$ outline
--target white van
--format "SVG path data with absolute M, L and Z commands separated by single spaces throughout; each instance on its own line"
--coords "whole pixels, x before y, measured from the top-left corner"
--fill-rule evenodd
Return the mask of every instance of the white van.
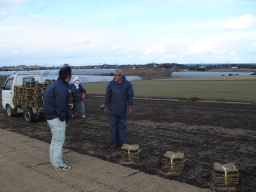
M 26 73 L 22 72 L 18 72 L 14 75 L 12 75 L 7 78 L 4 84 L 4 85 L 1 86 L 2 90 L 2 106 L 6 111 L 8 116 L 11 117 L 16 115 L 19 113 L 23 113 L 23 118 L 24 116 L 25 121 L 30 122 L 34 121 L 34 120 L 39 118 L 39 114 L 42 113 L 42 108 L 38 108 L 25 106 L 17 106 L 13 104 L 14 90 L 15 92 L 14 86 L 22 86 L 24 81 L 36 81 L 42 84 L 43 80 L 41 73 L 36 72 Z

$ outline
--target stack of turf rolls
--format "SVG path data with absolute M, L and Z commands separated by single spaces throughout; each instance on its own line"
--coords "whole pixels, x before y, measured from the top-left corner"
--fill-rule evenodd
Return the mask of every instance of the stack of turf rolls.
M 42 83 L 40 83 L 36 81 L 24 81 L 22 85 L 20 86 L 14 86 L 14 91 L 13 104 L 19 106 L 34 107 L 39 108 L 43 106 L 44 93 L 47 85 L 55 80 L 49 81 L 51 80 L 49 80 Z
M 212 175 L 213 187 L 223 189 L 229 188 L 229 189 L 233 188 L 235 191 L 235 189 L 238 185 L 239 179 L 239 174 L 238 170 L 233 162 L 225 164 L 222 164 L 218 162 L 215 162 L 214 164 L 214 168 L 212 172 Z
M 126 163 L 137 163 L 139 160 L 139 151 L 140 153 L 139 145 L 137 144 L 131 145 L 127 144 L 123 144 L 123 146 L 121 148 L 121 162 Z
M 161 167 L 162 172 L 167 173 L 169 173 L 178 174 L 182 172 L 184 167 L 184 153 L 180 152 L 174 153 L 176 152 L 168 151 L 164 154 L 162 161 L 162 169 Z

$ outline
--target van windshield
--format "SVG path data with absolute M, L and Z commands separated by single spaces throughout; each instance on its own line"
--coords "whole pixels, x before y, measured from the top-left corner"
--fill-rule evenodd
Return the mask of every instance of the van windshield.
M 7 82 L 6 82 L 4 90 L 11 90 L 12 89 L 13 79 L 12 77 L 10 80 L 9 78 Z

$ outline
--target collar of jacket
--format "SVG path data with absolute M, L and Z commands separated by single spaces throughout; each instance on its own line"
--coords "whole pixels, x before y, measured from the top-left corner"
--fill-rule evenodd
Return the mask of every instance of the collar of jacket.
M 67 82 L 63 80 L 58 77 L 57 81 L 59 81 L 65 84 L 65 85 L 69 85 L 68 84 Z

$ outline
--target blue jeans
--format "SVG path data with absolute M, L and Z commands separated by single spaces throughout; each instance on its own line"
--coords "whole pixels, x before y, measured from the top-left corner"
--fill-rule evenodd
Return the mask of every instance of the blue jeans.
M 50 161 L 54 168 L 58 168 L 63 162 L 62 157 L 62 148 L 65 141 L 66 122 L 67 121 L 60 121 L 59 118 L 54 118 L 56 119 L 48 120 L 47 121 L 49 126 L 51 130 L 52 136 L 52 138 L 49 151 L 50 155 Z
M 127 114 L 118 115 L 111 113 L 110 114 L 110 129 L 111 145 L 122 146 L 124 144 L 126 144 L 126 132 L 127 128 L 126 126 Z
M 83 101 L 79 102 L 74 101 L 73 104 L 72 115 L 77 116 L 77 111 L 79 110 L 81 112 L 81 116 L 85 116 L 85 112 L 84 103 Z

